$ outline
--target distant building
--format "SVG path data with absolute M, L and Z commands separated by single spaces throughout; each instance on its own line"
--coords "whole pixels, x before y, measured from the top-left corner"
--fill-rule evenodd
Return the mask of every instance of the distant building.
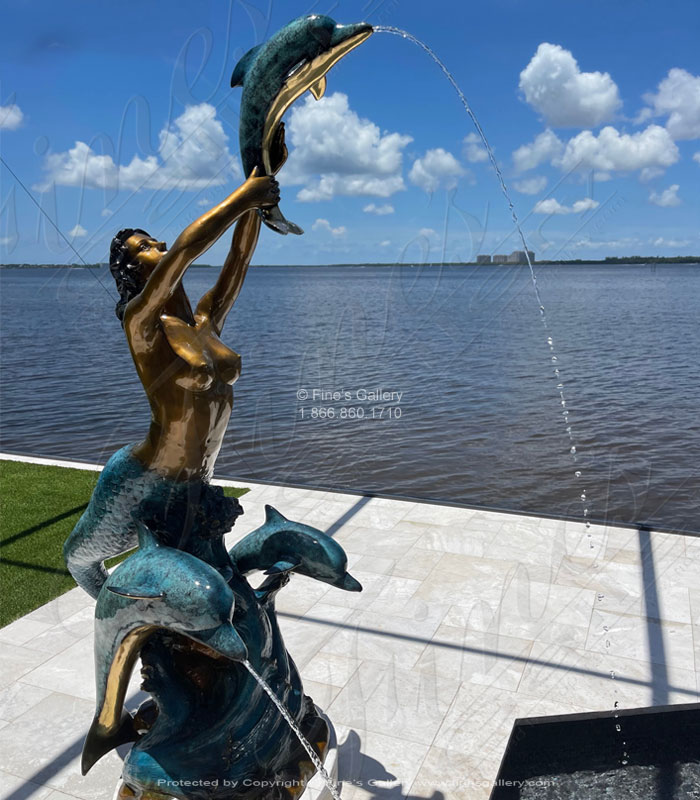
M 492 259 L 492 263 L 497 264 L 504 264 L 508 263 L 509 256 L 505 254 L 494 254 Z
M 477 255 L 476 259 L 476 263 L 479 264 L 490 264 L 491 262 L 491 255 Z
M 527 260 L 525 251 L 516 250 L 511 253 L 507 258 L 507 263 L 512 264 L 526 264 Z M 527 255 L 529 255 L 530 262 L 535 262 L 535 255 L 533 251 L 528 250 Z

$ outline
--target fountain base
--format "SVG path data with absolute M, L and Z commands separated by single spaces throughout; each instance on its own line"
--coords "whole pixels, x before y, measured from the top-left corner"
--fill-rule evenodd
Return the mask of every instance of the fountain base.
M 299 800 L 333 800 L 333 796 L 322 775 L 316 772 L 305 785 L 299 795 L 292 786 L 286 791 L 290 799 Z M 337 737 L 333 726 L 329 718 L 316 706 L 317 715 L 326 725 L 328 732 L 328 741 L 323 760 L 323 765 L 331 780 L 336 784 L 338 772 L 338 754 Z M 172 794 L 148 793 L 144 792 L 139 796 L 120 779 L 117 784 L 112 796 L 112 800 L 164 800 L 181 800 Z
M 602 800 L 613 797 L 617 800 L 635 800 L 642 797 L 652 800 L 689 800 L 696 797 L 700 779 L 700 704 L 681 705 L 620 710 L 614 714 L 610 711 L 515 720 L 490 800 Z

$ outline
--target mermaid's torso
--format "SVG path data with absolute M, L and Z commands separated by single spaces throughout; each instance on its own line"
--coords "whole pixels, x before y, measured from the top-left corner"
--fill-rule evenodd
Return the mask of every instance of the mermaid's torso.
M 176 478 L 208 478 L 212 476 L 215 462 L 225 434 L 233 407 L 233 384 L 240 375 L 241 357 L 221 341 L 208 316 L 204 314 L 191 315 L 175 308 L 156 314 L 143 314 L 129 306 L 125 315 L 124 328 L 135 367 L 148 399 L 151 410 L 151 422 L 147 436 L 133 451 L 139 460 L 157 472 Z

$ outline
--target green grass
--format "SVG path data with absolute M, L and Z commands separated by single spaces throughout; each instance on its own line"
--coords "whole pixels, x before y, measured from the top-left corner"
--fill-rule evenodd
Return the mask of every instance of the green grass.
M 99 476 L 98 472 L 9 461 L 0 461 L 0 627 L 35 609 L 72 588 L 76 585 L 66 568 L 62 553 L 63 544 L 86 507 Z M 249 490 L 225 486 L 225 495 L 239 497 Z M 126 556 L 122 556 L 107 563 L 111 566 Z

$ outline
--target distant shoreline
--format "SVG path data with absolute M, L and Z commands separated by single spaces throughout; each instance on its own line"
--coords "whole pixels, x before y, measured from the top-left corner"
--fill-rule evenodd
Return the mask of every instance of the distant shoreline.
M 700 265 L 700 256 L 670 257 L 652 257 L 632 256 L 630 257 L 608 257 L 602 260 L 536 260 L 532 266 L 613 266 L 622 265 L 641 266 L 657 264 Z M 529 266 L 525 263 L 515 264 L 503 264 L 468 262 L 435 262 L 399 264 L 395 262 L 375 262 L 371 263 L 341 263 L 317 265 L 313 264 L 302 265 L 294 264 L 285 265 L 252 264 L 249 268 L 284 268 L 311 267 L 317 268 L 338 267 L 394 267 L 398 266 L 415 267 L 445 267 L 475 266 L 502 269 L 517 266 Z M 82 269 L 96 269 L 107 268 L 107 263 L 83 264 L 38 264 L 18 263 L 16 264 L 0 264 L 0 269 L 28 269 L 32 268 L 55 269 L 77 268 Z M 190 268 L 201 269 L 221 269 L 221 265 L 193 264 Z

